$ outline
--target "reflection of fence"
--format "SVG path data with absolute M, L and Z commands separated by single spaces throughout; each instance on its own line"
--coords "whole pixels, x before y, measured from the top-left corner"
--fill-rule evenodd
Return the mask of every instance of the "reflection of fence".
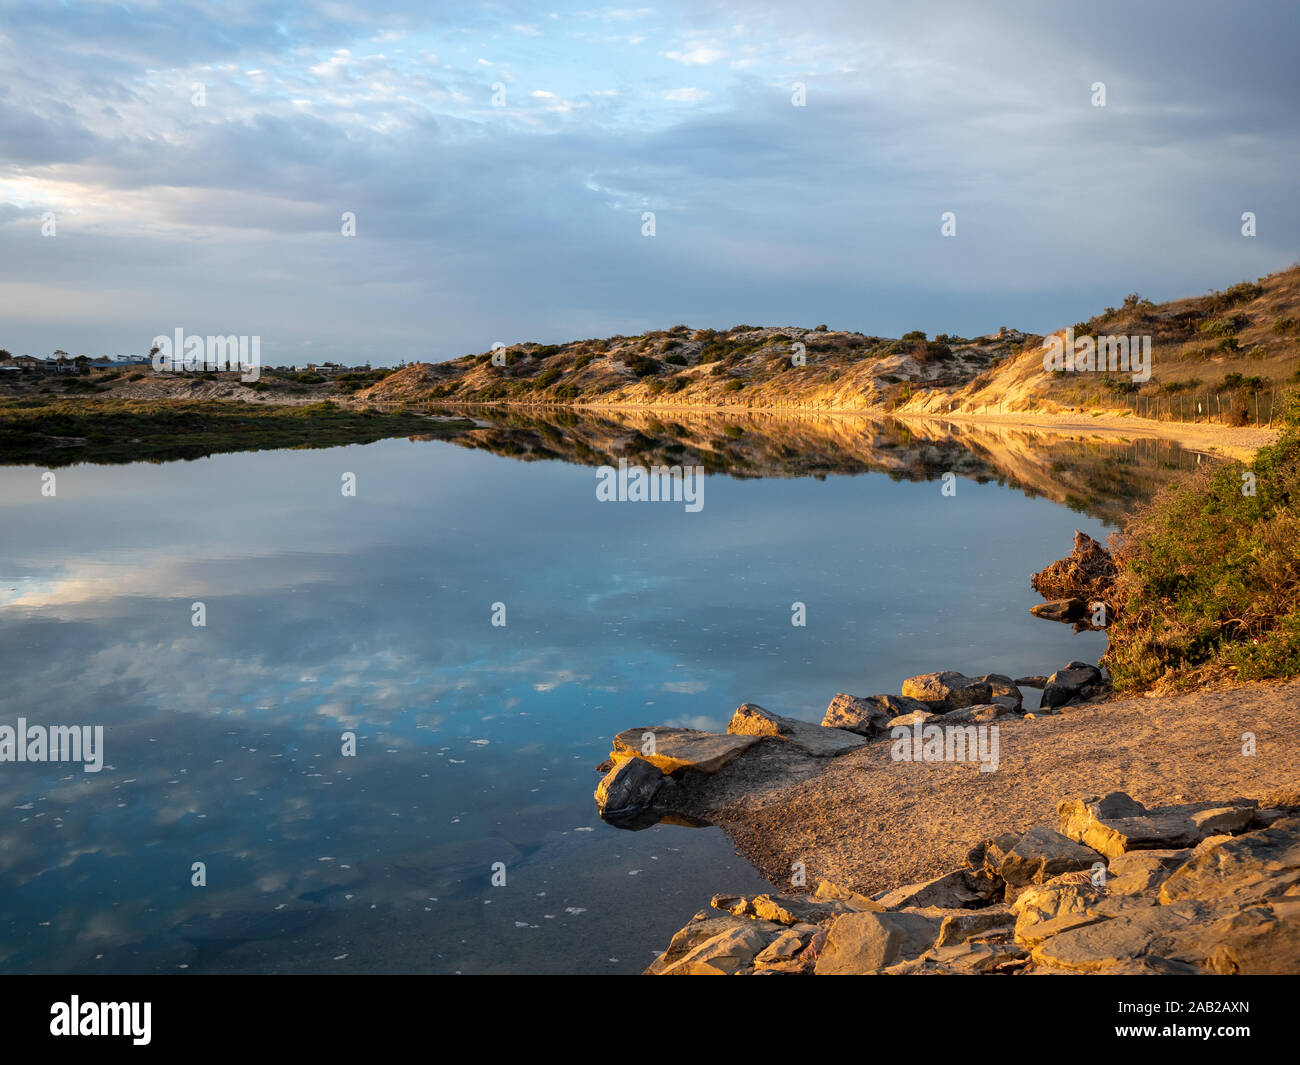
M 1182 394 L 1148 396 L 1122 395 L 1104 398 L 1102 406 L 1125 406 L 1141 417 L 1159 420 L 1267 425 L 1272 424 L 1277 396 L 1276 390 L 1248 393 Z
M 430 414 L 445 413 L 447 409 L 447 404 L 428 400 L 395 401 L 377 400 L 367 400 L 353 404 L 354 408 L 359 410 L 372 409 L 381 413 L 407 412 L 411 413 Z

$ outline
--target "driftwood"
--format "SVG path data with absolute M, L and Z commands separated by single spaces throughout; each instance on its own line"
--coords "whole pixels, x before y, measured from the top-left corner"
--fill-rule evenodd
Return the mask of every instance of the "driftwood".
M 1110 553 L 1101 543 L 1076 529 L 1072 553 L 1065 558 L 1055 561 L 1031 577 L 1031 587 L 1050 602 L 1033 610 L 1034 615 L 1054 620 L 1075 623 L 1077 630 L 1105 628 L 1114 617 L 1117 568 Z

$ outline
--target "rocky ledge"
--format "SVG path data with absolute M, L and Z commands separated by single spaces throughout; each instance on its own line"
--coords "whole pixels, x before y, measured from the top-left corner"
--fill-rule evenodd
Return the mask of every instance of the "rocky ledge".
M 934 879 L 866 897 L 823 880 L 815 890 L 753 896 L 717 896 L 681 930 L 645 972 L 658 975 L 749 974 L 1282 974 L 1300 970 L 1300 806 L 1263 809 L 1246 799 L 1147 808 L 1121 791 L 1101 797 L 1070 797 L 1058 805 L 1059 824 L 986 839 L 971 849 L 961 867 Z
M 746 794 L 815 775 L 824 768 L 825 761 L 874 741 L 887 741 L 904 730 L 921 730 L 933 725 L 979 725 L 1014 715 L 1028 720 L 1107 695 L 1110 682 L 1096 666 L 1075 661 L 1048 676 L 1011 677 L 993 672 L 972 678 L 951 670 L 922 674 L 905 680 L 900 693 L 858 697 L 843 693 L 835 694 L 819 726 L 770 712 L 757 704 L 745 703 L 734 712 L 725 733 L 661 726 L 629 728 L 615 736 L 608 760 L 597 768 L 605 774 L 594 793 L 600 817 L 619 828 L 641 829 L 662 821 L 696 825 L 709 823 L 712 812 Z M 1024 708 L 1024 687 L 1042 689 L 1041 704 L 1035 711 Z

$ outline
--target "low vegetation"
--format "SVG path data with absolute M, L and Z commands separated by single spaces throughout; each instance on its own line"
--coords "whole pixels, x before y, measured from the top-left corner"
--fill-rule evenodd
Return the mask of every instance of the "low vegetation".
M 55 467 L 85 462 L 116 463 L 197 458 L 220 452 L 304 447 L 315 448 L 369 442 L 388 437 L 448 433 L 472 427 L 473 421 L 437 422 L 413 413 L 384 413 L 343 409 L 330 401 L 303 405 L 267 405 L 214 400 L 161 400 L 135 401 L 104 397 L 89 399 L 36 396 L 0 401 L 0 462 Z
M 1105 660 L 1118 688 L 1183 687 L 1221 675 L 1247 681 L 1300 674 L 1300 448 L 1300 393 L 1289 393 L 1283 417 L 1286 428 L 1276 444 L 1260 450 L 1250 464 L 1231 463 L 1162 492 L 1136 515 L 1114 545 L 1119 574 L 1114 595 L 1118 611 L 1110 628 L 1110 646 Z

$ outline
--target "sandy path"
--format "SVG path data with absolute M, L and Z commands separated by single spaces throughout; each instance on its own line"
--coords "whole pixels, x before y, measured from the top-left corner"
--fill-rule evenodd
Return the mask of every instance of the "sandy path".
M 715 815 L 741 852 L 775 883 L 787 884 L 792 861 L 806 863 L 810 888 L 822 877 L 868 894 L 938 875 L 959 866 L 968 848 L 983 838 L 1040 824 L 1057 825 L 1056 805 L 1065 796 L 1123 790 L 1148 805 L 1244 797 L 1268 800 L 1277 793 L 1300 793 L 1300 680 L 1156 698 L 1133 698 L 1071 708 L 1058 716 L 999 720 L 1000 769 L 981 774 L 974 764 L 892 762 L 887 739 L 835 759 L 816 777 L 742 799 Z M 1257 754 L 1242 755 L 1242 734 L 1255 734 Z

